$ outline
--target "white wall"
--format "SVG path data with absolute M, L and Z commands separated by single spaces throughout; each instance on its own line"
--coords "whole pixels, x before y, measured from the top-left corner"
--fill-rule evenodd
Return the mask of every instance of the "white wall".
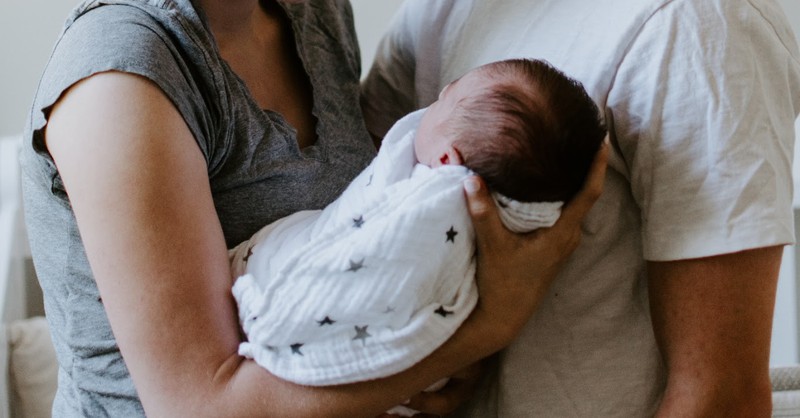
M 402 2 L 402 0 L 350 0 L 354 10 L 356 28 L 359 38 L 362 56 L 362 75 L 366 75 L 373 60 L 374 54 L 381 36 L 392 16 Z
M 28 110 L 40 75 L 43 69 L 53 44 L 69 11 L 77 4 L 77 0 L 1 0 L 0 5 L 2 11 L 0 15 L 0 136 L 10 135 L 18 133 L 23 129 Z

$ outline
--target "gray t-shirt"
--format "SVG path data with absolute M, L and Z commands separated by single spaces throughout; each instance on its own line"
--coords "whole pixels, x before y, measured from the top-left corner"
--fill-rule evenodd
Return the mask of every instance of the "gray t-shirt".
M 298 52 L 312 84 L 318 139 L 316 145 L 299 150 L 293 128 L 278 114 L 260 109 L 242 82 L 222 60 L 202 15 L 197 12 L 189 0 L 95 0 L 82 3 L 71 15 L 47 65 L 33 105 L 25 133 L 26 143 L 21 156 L 26 218 L 36 270 L 45 295 L 45 306 L 59 360 L 59 387 L 54 406 L 54 416 L 103 416 L 128 417 L 144 415 L 141 404 L 115 341 L 85 255 L 71 207 L 57 171 L 44 146 L 43 134 L 50 108 L 71 85 L 95 73 L 111 70 L 140 74 L 157 84 L 179 110 L 206 159 L 213 197 L 229 248 L 248 238 L 262 226 L 298 210 L 321 208 L 334 199 L 374 155 L 374 148 L 365 129 L 358 103 L 360 59 L 352 21 L 352 12 L 346 0 L 312 0 L 295 4 L 281 3 L 293 24 Z

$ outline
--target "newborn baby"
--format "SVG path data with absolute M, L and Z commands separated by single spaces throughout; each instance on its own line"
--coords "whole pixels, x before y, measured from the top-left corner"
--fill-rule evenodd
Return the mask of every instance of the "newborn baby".
M 518 233 L 552 225 L 558 218 L 562 204 L 579 190 L 606 132 L 595 105 L 581 85 L 543 61 L 518 59 L 487 64 L 471 71 L 444 88 L 436 102 L 399 120 L 389 131 L 376 158 L 333 203 L 322 210 L 300 212 L 274 222 L 231 251 L 234 284 L 233 292 L 239 307 L 240 322 L 247 339 L 238 351 L 283 379 L 305 385 L 332 385 L 378 378 L 400 372 L 427 356 L 453 334 L 476 304 L 474 235 L 461 183 L 473 173 L 479 174 L 494 193 L 503 223 Z

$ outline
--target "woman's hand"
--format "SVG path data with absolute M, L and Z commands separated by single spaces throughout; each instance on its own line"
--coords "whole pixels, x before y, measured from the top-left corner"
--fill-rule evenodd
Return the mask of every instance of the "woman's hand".
M 505 228 L 499 218 L 496 206 L 484 184 L 479 177 L 470 178 L 465 185 L 467 200 L 477 237 L 478 265 L 477 278 L 480 296 L 479 303 L 468 321 L 482 323 L 480 335 L 493 337 L 496 351 L 502 349 L 512 341 L 533 313 L 561 268 L 580 242 L 582 221 L 602 192 L 608 155 L 607 140 L 598 152 L 583 188 L 563 210 L 558 222 L 550 228 L 543 228 L 528 234 L 515 234 Z M 472 396 L 481 376 L 485 370 L 485 360 L 467 367 L 451 376 L 451 381 L 441 390 L 434 392 L 423 392 L 416 395 L 405 405 L 421 412 L 414 417 L 420 418 L 441 416 L 451 413 Z M 396 417 L 385 413 L 381 418 Z
M 608 144 L 606 140 L 595 158 L 583 188 L 564 208 L 558 221 L 551 228 L 543 228 L 527 234 L 514 234 L 503 226 L 489 192 L 480 178 L 472 177 L 465 182 L 466 196 L 477 238 L 477 281 L 480 297 L 474 315 L 487 319 L 496 332 L 502 348 L 509 344 L 529 319 L 564 264 L 580 242 L 582 221 L 602 192 L 608 155 Z

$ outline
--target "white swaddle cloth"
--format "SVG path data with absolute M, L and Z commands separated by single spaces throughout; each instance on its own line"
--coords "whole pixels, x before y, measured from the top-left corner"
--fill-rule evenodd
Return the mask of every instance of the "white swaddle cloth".
M 403 371 L 427 356 L 451 336 L 475 306 L 478 297 L 474 277 L 474 235 L 461 184 L 471 174 L 464 166 L 445 166 L 434 169 L 416 163 L 413 145 L 415 130 L 423 113 L 422 109 L 403 118 L 388 133 L 376 158 L 349 186 L 341 196 L 322 211 L 302 211 L 268 225 L 232 251 L 232 265 L 237 278 L 232 291 L 238 304 L 240 321 L 248 340 L 240 345 L 239 354 L 249 357 L 278 377 L 303 385 L 332 385 L 380 378 Z M 528 204 L 498 197 L 504 222 L 519 231 L 553 225 L 560 212 L 560 203 Z

